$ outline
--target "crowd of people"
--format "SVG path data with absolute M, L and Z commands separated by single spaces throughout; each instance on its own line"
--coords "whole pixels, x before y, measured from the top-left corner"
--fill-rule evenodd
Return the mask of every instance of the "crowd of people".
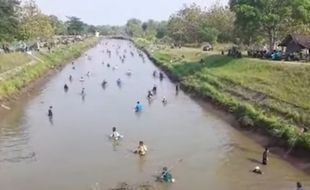
M 176 180 L 172 176 L 171 171 L 168 167 L 164 166 L 160 175 L 156 176 L 156 181 L 167 183 L 172 183 Z M 147 147 L 143 141 L 139 141 L 137 147 L 132 150 L 132 153 L 138 155 L 142 157 L 146 155 L 148 151 Z M 112 127 L 112 132 L 109 136 L 110 140 L 114 142 L 122 140 L 125 137 L 118 132 L 116 127 Z M 115 53 L 119 58 L 121 63 L 125 63 L 126 57 L 127 49 L 124 48 L 123 55 L 119 55 L 122 53 L 120 51 L 121 47 L 117 45 Z M 157 87 L 155 84 L 147 93 L 146 97 L 148 101 L 152 101 L 155 97 L 157 93 Z M 143 111 L 143 106 L 141 102 L 137 101 L 134 107 L 134 112 L 138 113 Z M 139 50 L 136 55 L 132 49 L 129 52 L 132 57 L 137 55 L 141 58 L 143 62 L 145 61 L 144 54 Z M 164 74 L 155 70 L 153 73 L 153 77 L 158 78 L 162 81 L 164 78 Z M 51 123 L 54 116 L 53 110 L 53 106 L 48 107 L 48 116 Z M 106 50 L 102 50 L 102 52 L 107 54 L 108 58 L 112 58 L 112 51 L 108 47 Z M 112 67 L 111 64 L 107 63 L 106 66 L 114 71 L 118 70 L 118 65 Z M 116 81 L 116 85 L 120 87 L 122 86 L 123 82 L 119 77 Z M 104 79 L 101 84 L 102 88 L 106 88 L 109 82 Z M 166 105 L 169 102 L 165 96 L 161 99 L 162 104 Z M 83 100 L 86 93 L 84 86 L 80 92 Z M 67 92 L 69 91 L 69 86 L 66 82 L 63 87 L 64 91 Z M 133 73 L 129 68 L 125 74 L 130 77 Z M 81 76 L 79 80 L 82 84 L 85 80 L 85 77 Z M 72 70 L 76 70 L 76 66 L 74 62 L 72 62 Z M 73 80 L 73 76 L 69 75 L 68 79 L 71 83 Z M 93 58 L 86 54 L 87 60 L 91 60 Z M 103 46 L 107 46 L 109 42 L 104 42 L 106 43 L 100 44 Z M 86 76 L 89 77 L 91 76 L 91 73 L 87 71 Z M 177 83 L 176 88 L 176 92 L 180 91 L 179 90 L 179 86 Z M 102 64 L 105 65 L 105 61 L 103 61 Z
M 165 183 L 174 183 L 175 179 L 173 177 L 171 171 L 173 169 L 166 166 L 162 168 L 161 173 L 156 177 L 156 181 L 159 181 Z M 138 142 L 137 147 L 132 150 L 132 153 L 143 157 L 147 154 L 148 150 L 146 144 L 142 140 Z M 113 127 L 111 135 L 108 136 L 113 142 L 122 140 L 125 137 L 122 135 L 118 132 L 116 127 Z M 147 93 L 146 99 L 151 102 L 156 95 L 158 90 L 156 85 L 153 86 Z M 268 165 L 269 157 L 269 149 L 270 148 L 266 147 L 262 154 L 262 158 L 261 163 L 263 165 Z M 137 101 L 134 107 L 134 112 L 143 112 L 143 106 L 141 102 Z M 165 79 L 165 75 L 161 72 L 155 70 L 153 73 L 153 77 L 157 77 L 161 80 Z M 259 166 L 256 166 L 251 172 L 255 174 L 260 175 L 265 174 Z M 49 106 L 47 115 L 51 121 L 54 116 L 53 106 Z M 121 62 L 124 63 L 126 59 L 126 54 L 127 50 L 124 50 L 124 55 L 119 56 Z M 112 52 L 109 48 L 106 51 L 102 50 L 107 54 L 109 58 L 111 58 Z M 104 79 L 101 84 L 102 88 L 106 88 L 108 82 Z M 86 95 L 85 88 L 82 88 L 80 94 L 83 98 Z M 164 95 L 161 101 L 165 106 L 168 102 L 168 101 Z M 303 190 L 301 182 L 297 182 L 297 190 Z M 119 77 L 116 81 L 117 86 L 122 86 L 122 81 Z M 178 93 L 180 89 L 180 85 L 176 83 L 175 88 L 176 93 Z M 69 86 L 65 83 L 63 88 L 66 93 L 69 89 Z M 134 73 L 130 70 L 126 71 L 126 75 L 130 76 Z M 144 60 L 144 54 L 138 51 L 138 55 Z M 86 81 L 82 75 L 78 81 L 83 82 Z M 118 46 L 116 50 L 116 54 L 119 55 L 120 46 Z M 68 78 L 70 82 L 74 79 L 71 74 Z M 75 65 L 72 61 L 72 70 L 75 70 Z M 130 56 L 135 56 L 134 52 L 130 51 Z M 86 76 L 90 77 L 92 73 L 87 72 Z M 112 70 L 118 69 L 115 65 Z M 88 56 L 88 60 L 92 60 L 90 56 Z M 107 64 L 107 68 L 111 66 L 110 64 Z M 106 41 L 103 45 L 107 45 Z M 102 64 L 106 64 L 103 61 Z

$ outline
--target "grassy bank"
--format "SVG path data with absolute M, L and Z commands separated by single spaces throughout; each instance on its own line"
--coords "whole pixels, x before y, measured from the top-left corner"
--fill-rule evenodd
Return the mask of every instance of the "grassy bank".
M 11 53 L 9 54 L 1 54 L 0 57 L 0 73 L 6 72 L 7 71 L 15 67 L 17 67 L 23 64 L 31 61 L 31 58 L 25 54 L 23 53 Z
M 82 42 L 71 44 L 66 47 L 62 47 L 54 50 L 50 53 L 36 53 L 36 56 L 40 58 L 44 62 L 40 62 L 33 60 L 36 63 L 24 67 L 14 75 L 9 77 L 4 80 L 0 81 L 0 101 L 4 101 L 9 100 L 14 95 L 18 94 L 19 91 L 25 87 L 30 83 L 35 80 L 41 77 L 51 69 L 59 68 L 60 67 L 71 59 L 79 57 L 86 50 L 94 45 L 98 42 L 98 38 L 89 38 Z M 5 68 L 10 67 L 10 69 L 15 69 L 13 68 L 28 63 L 23 61 L 29 61 L 29 57 L 24 54 L 7 54 L 5 58 L 6 62 L 1 62 L 6 65 L 14 60 L 13 64 L 5 67 Z M 20 59 L 16 58 L 17 55 Z M 7 70 L 2 71 L 8 71 Z
M 245 58 L 239 59 L 235 59 L 225 56 L 209 53 L 204 53 L 197 49 L 184 48 L 178 49 L 172 49 L 171 48 L 154 46 L 143 46 L 149 53 L 153 60 L 173 78 L 179 81 L 185 89 L 208 99 L 234 114 L 244 126 L 255 129 L 262 129 L 269 134 L 285 143 L 290 147 L 294 146 L 296 150 L 301 149 L 309 152 L 310 148 L 310 132 L 302 133 L 301 128 L 310 127 L 310 66 L 300 65 L 294 65 L 283 63 Z

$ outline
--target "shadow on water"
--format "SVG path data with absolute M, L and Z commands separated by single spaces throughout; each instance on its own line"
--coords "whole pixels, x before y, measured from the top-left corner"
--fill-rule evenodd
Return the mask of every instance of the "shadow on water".
M 252 158 L 247 158 L 247 160 L 253 163 L 260 164 L 262 164 L 262 162 L 256 159 Z

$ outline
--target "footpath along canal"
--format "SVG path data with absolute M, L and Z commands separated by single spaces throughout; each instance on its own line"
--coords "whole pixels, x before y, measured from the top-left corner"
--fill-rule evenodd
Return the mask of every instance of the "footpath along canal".
M 175 86 L 166 76 L 162 81 L 157 77 L 153 77 L 153 70 L 159 71 L 145 55 L 139 56 L 139 52 L 130 42 L 122 40 L 103 40 L 100 44 L 67 66 L 42 86 L 21 98 L 12 109 L 0 111 L 0 188 L 6 190 L 87 190 L 96 184 L 102 189 L 108 189 L 115 186 L 120 182 L 131 184 L 140 184 L 148 181 L 158 189 L 184 190 L 193 189 L 252 190 L 291 190 L 296 188 L 296 181 L 302 181 L 305 190 L 310 188 L 310 176 L 276 155 L 270 154 L 269 166 L 260 165 L 263 148 L 252 139 L 234 128 L 224 114 L 217 111 L 207 103 L 193 99 L 181 91 L 176 95 Z M 155 183 L 154 175 L 158 174 L 163 166 L 174 166 L 172 173 L 177 182 L 170 185 Z M 137 147 L 139 140 L 144 140 L 149 150 L 144 158 L 129 152 Z M 125 137 L 118 143 L 113 143 L 108 139 L 113 126 Z M 147 92 L 157 85 L 157 93 L 151 102 L 147 100 Z M 138 100 L 143 104 L 143 111 L 137 114 L 132 110 Z M 257 165 L 261 167 L 264 175 L 256 175 L 250 171 Z M 53 106 L 53 120 L 48 119 L 47 112 L 49 106 Z M 161 103 L 163 96 L 167 98 L 168 104 Z M 108 81 L 104 89 L 101 84 L 103 80 Z M 66 83 L 69 89 L 66 93 L 63 88 Z M 117 85 L 117 79 L 121 79 L 121 85 Z M 85 87 L 85 96 L 80 94 Z M 72 82 L 68 81 L 72 74 Z M 125 73 L 131 71 L 131 76 Z M 84 82 L 79 81 L 83 76 Z M 111 50 L 111 57 L 107 51 Z M 121 59 L 125 55 L 123 63 Z

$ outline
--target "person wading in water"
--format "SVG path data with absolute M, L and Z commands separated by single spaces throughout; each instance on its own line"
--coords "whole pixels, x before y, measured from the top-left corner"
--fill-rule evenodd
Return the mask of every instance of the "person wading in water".
M 48 110 L 48 117 L 52 118 L 53 116 L 52 108 L 54 107 L 50 106 Z
M 138 146 L 136 150 L 134 150 L 135 155 L 136 154 L 140 154 L 138 155 L 143 156 L 146 154 L 147 150 L 147 148 L 143 141 L 140 141 Z

